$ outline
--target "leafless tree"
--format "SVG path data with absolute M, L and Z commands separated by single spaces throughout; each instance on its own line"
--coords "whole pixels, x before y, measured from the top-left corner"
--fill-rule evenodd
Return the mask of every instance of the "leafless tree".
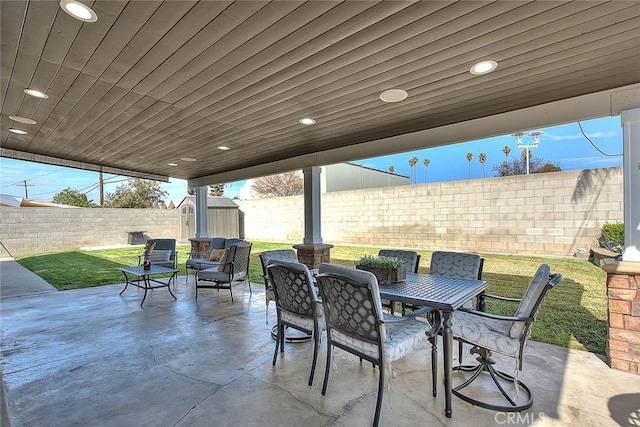
M 302 175 L 300 171 L 291 171 L 280 174 L 266 176 L 255 179 L 251 187 L 252 191 L 259 196 L 268 198 L 275 197 L 280 197 L 296 195 L 302 195 L 304 191 L 304 184 Z

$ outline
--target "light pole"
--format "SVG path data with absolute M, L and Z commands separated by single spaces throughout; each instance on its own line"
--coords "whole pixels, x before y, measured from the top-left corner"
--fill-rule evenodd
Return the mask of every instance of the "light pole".
M 512 134 L 516 139 L 517 147 L 521 149 L 524 148 L 526 151 L 526 174 L 528 175 L 530 172 L 529 168 L 530 158 L 530 148 L 537 148 L 539 144 L 540 136 L 544 133 L 540 131 L 535 131 L 527 134 L 520 132 Z M 532 144 L 523 144 L 523 135 L 531 136 L 533 141 Z

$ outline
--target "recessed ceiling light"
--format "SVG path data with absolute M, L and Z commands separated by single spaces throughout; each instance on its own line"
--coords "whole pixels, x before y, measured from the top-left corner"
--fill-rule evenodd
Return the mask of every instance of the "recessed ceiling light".
M 175 163 L 169 163 L 166 165 L 173 166 L 177 166 L 177 164 Z
M 45 99 L 49 98 L 48 97 L 48 95 L 43 92 L 40 91 L 35 89 L 27 88 L 28 89 L 24 89 L 24 92 L 29 95 L 35 97 Z
M 299 123 L 306 125 L 312 125 L 316 123 L 316 122 L 314 119 L 310 118 L 303 118 L 299 120 Z
M 12 128 L 9 129 L 10 132 L 22 135 L 26 135 L 27 133 L 26 131 L 18 129 Z
M 391 89 L 385 91 L 381 93 L 380 98 L 383 101 L 389 103 L 398 102 L 402 101 L 407 98 L 408 94 L 405 90 L 399 89 Z
M 497 68 L 497 62 L 492 60 L 486 60 L 477 63 L 473 65 L 470 69 L 471 74 L 477 75 L 481 75 L 486 74 L 493 71 Z
M 217 149 L 225 151 L 228 150 L 230 150 L 230 148 L 226 146 L 218 146 Z
M 195 162 L 197 159 L 189 157 L 184 157 L 180 159 L 187 162 Z
M 73 0 L 60 0 L 59 4 L 62 9 L 67 13 L 73 17 L 82 21 L 87 22 L 93 22 L 97 21 L 97 16 L 95 12 L 87 6 L 77 1 Z
M 12 120 L 20 123 L 32 125 L 37 123 L 37 122 L 31 119 L 19 116 L 10 116 L 8 117 Z

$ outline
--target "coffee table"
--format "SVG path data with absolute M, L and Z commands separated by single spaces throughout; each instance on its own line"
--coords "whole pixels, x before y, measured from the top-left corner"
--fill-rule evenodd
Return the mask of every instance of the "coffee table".
M 117 268 L 125 275 L 125 286 L 119 295 L 121 295 L 127 288 L 129 284 L 145 290 L 144 295 L 142 300 L 140 306 L 144 303 L 148 290 L 157 288 L 166 287 L 173 298 L 177 299 L 170 289 L 170 285 L 173 279 L 175 283 L 175 278 L 178 271 L 177 269 L 156 266 L 152 264 L 150 270 L 144 270 L 144 266 L 124 267 Z M 153 279 L 152 276 L 162 275 L 163 274 L 171 274 L 171 275 L 166 282 L 157 279 Z M 137 277 L 135 280 L 130 280 L 130 276 Z M 152 282 L 158 284 L 152 286 Z

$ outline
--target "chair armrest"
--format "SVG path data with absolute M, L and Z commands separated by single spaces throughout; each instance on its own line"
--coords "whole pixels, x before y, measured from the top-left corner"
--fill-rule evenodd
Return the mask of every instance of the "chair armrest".
M 524 317 L 508 316 L 498 315 L 486 312 L 463 308 L 458 309 L 458 310 L 483 317 L 496 320 L 512 321 L 533 322 L 535 319 L 531 317 Z
M 489 294 L 485 294 L 481 296 L 483 297 L 481 298 L 489 298 L 502 301 L 509 302 L 518 302 L 518 303 L 522 300 L 518 298 L 511 298 L 495 295 Z

